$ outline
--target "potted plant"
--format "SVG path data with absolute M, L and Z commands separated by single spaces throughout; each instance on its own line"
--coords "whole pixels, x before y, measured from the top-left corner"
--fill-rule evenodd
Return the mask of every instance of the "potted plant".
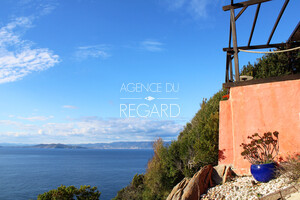
M 243 143 L 240 145 L 243 149 L 241 155 L 251 163 L 251 173 L 256 180 L 262 182 L 267 182 L 274 178 L 275 172 L 276 167 L 274 159 L 278 155 L 279 149 L 278 132 L 276 131 L 272 133 L 270 132 L 264 133 L 262 137 L 257 133 L 247 137 L 251 140 L 248 144 Z

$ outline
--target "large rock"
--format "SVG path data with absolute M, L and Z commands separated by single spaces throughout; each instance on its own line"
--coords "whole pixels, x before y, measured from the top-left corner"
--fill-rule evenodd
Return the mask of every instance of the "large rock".
M 189 182 L 189 179 L 187 178 L 185 178 L 173 188 L 171 192 L 167 198 L 167 200 L 180 200 L 183 193 L 183 191 L 186 186 Z
M 218 184 L 223 183 L 224 183 L 229 180 L 235 175 L 230 166 L 226 165 L 220 165 L 213 167 L 211 166 L 213 165 L 207 165 L 200 170 L 190 179 L 185 178 L 173 188 L 171 192 L 167 198 L 167 200 L 199 200 L 201 195 L 205 193 L 211 187 Z
M 193 176 L 190 180 L 185 178 L 173 188 L 167 199 L 168 200 L 199 200 L 201 195 L 205 193 L 206 192 L 208 188 L 213 186 L 213 183 L 211 178 L 213 166 L 212 165 L 208 165 L 204 167 Z
M 212 169 L 213 169 L 212 165 L 208 165 L 204 167 L 193 176 L 185 188 L 183 192 L 181 200 L 196 200 L 200 199 L 201 194 L 204 194 L 207 190 L 209 188 L 213 186 L 212 179 L 211 180 Z

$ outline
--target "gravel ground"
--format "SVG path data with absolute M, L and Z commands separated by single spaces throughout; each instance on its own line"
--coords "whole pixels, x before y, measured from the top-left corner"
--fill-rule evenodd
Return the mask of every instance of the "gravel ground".
M 289 179 L 283 176 L 281 176 L 266 183 L 262 183 L 258 182 L 252 177 L 238 177 L 227 183 L 213 187 L 208 190 L 207 194 L 203 195 L 201 199 L 208 200 L 219 200 L 217 199 L 224 200 L 253 200 L 263 196 L 277 191 L 286 188 L 291 185 Z

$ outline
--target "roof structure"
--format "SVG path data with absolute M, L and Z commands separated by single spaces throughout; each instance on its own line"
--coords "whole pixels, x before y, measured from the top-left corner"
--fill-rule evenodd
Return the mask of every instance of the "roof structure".
M 229 39 L 229 43 L 227 48 L 223 48 L 223 51 L 226 51 L 226 68 L 225 83 L 234 82 L 240 82 L 239 69 L 239 63 L 238 56 L 239 50 L 259 49 L 270 48 L 281 48 L 293 45 L 294 46 L 300 46 L 300 21 L 294 30 L 291 34 L 286 43 L 271 43 L 272 38 L 279 22 L 290 0 L 285 0 L 285 1 L 279 13 L 268 39 L 265 44 L 255 45 L 251 45 L 252 36 L 255 29 L 257 18 L 260 10 L 261 4 L 272 0 L 250 0 L 242 2 L 236 3 L 232 2 L 235 0 L 231 0 L 231 4 L 223 7 L 223 11 L 230 11 L 230 24 Z M 256 10 L 253 22 L 252 27 L 247 46 L 237 46 L 237 37 L 236 22 L 238 19 L 249 6 L 253 6 L 256 5 Z M 237 8 L 242 8 L 236 16 L 235 14 L 235 9 L 239 9 Z M 234 68 L 235 76 L 233 76 L 232 60 L 234 60 Z

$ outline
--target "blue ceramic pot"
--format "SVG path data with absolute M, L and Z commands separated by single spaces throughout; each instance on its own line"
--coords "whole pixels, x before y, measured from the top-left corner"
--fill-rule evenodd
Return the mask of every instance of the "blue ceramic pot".
M 276 167 L 275 163 L 267 163 L 269 164 L 252 165 L 251 166 L 251 173 L 256 180 L 262 182 L 267 182 L 269 181 L 275 177 L 275 171 Z

